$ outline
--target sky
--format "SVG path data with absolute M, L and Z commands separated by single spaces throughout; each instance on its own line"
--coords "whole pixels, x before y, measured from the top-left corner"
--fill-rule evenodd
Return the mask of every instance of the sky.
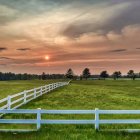
M 65 73 L 68 68 L 72 68 L 75 74 L 80 74 L 85 67 L 89 68 L 92 74 L 97 74 L 106 69 L 110 73 L 116 71 L 120 71 L 123 73 L 127 73 L 131 69 L 135 70 L 135 72 L 140 72 L 140 0 L 0 0 L 0 71 L 4 72 L 27 73 L 41 74 L 42 72 L 51 73 Z

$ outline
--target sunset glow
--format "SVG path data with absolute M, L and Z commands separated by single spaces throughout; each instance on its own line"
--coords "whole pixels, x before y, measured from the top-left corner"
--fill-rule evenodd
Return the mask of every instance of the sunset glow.
M 70 66 L 78 75 L 86 67 L 90 68 L 92 73 L 98 73 L 103 70 L 106 70 L 111 73 L 116 70 L 122 71 L 122 73 L 126 73 L 129 69 L 133 69 L 138 73 L 140 69 L 140 30 L 140 0 L 115 0 L 73 0 L 69 1 L 57 0 L 6 0 L 0 0 L 0 70 L 4 72 L 10 72 L 23 73 L 27 72 L 40 74 L 45 70 L 49 73 L 65 73 Z M 50 66 L 46 69 L 48 59 Z
M 45 59 L 48 60 L 51 58 L 47 55 L 46 57 L 45 55 Z

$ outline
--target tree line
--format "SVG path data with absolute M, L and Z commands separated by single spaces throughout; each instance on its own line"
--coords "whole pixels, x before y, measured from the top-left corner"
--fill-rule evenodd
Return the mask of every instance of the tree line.
M 123 74 L 119 71 L 117 71 L 113 72 L 110 76 L 107 71 L 103 71 L 98 75 L 92 75 L 89 68 L 85 68 L 82 72 L 83 73 L 79 76 L 74 74 L 73 70 L 70 68 L 69 68 L 66 73 L 67 74 L 45 74 L 45 72 L 44 72 L 41 74 L 40 75 L 36 74 L 26 74 L 28 73 L 21 74 L 17 74 L 10 72 L 5 73 L 1 72 L 0 73 L 0 81 L 9 80 L 31 80 L 38 79 L 42 80 L 53 79 L 63 79 L 67 78 L 72 79 L 80 79 L 78 80 L 86 79 L 90 79 L 88 78 L 95 79 L 103 79 L 105 80 L 107 78 L 114 78 L 114 80 L 116 80 L 120 78 L 130 78 L 134 80 L 137 78 L 140 78 L 140 73 L 135 74 L 134 70 L 129 70 L 127 74 L 128 75 L 121 75 Z
M 91 75 L 90 69 L 89 68 L 85 68 L 82 72 L 83 73 L 79 76 L 74 75 L 74 73 L 72 69 L 70 67 L 66 73 L 66 77 L 70 79 L 77 79 L 77 78 L 81 80 L 84 79 L 92 78 L 95 79 L 103 79 L 105 80 L 107 78 L 114 78 L 112 79 L 117 80 L 119 78 L 130 78 L 134 80 L 137 78 L 140 78 L 140 71 L 139 73 L 135 73 L 134 70 L 129 70 L 127 73 L 127 75 L 122 75 L 121 71 L 117 71 L 113 72 L 110 76 L 106 70 L 101 72 L 99 75 Z
M 39 75 L 35 74 L 26 74 L 28 73 L 21 74 L 17 74 L 9 72 L 5 73 L 0 72 L 0 81 L 11 80 L 33 80 L 37 79 L 41 80 L 42 78 L 42 80 L 51 79 L 62 79 L 66 76 L 63 74 L 47 74 L 43 73 Z

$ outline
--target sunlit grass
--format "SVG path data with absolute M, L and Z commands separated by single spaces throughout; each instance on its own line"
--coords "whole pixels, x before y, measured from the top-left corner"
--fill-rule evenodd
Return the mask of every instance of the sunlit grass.
M 108 80 L 102 81 L 73 81 L 70 85 L 60 88 L 34 100 L 26 105 L 25 105 L 20 108 L 29 109 L 35 109 L 39 108 L 46 109 L 93 109 L 97 108 L 102 109 L 140 109 L 140 95 L 139 91 L 140 87 L 140 81 L 124 81 L 126 80 L 118 81 Z M 106 131 L 102 132 L 95 132 L 94 125 L 41 125 L 41 130 L 37 132 L 21 133 L 0 133 L 0 139 L 10 140 L 10 138 L 24 140 L 28 139 L 33 140 L 35 139 L 40 140 L 44 140 L 48 139 L 52 140 L 56 139 L 57 140 L 88 140 L 92 139 L 107 140 L 126 140 L 130 139 L 136 140 L 140 139 L 140 133 L 135 133 L 129 134 L 131 133 L 117 132 L 110 132 Z M 42 118 L 45 119 L 94 119 L 94 115 L 43 115 Z M 101 130 L 117 129 L 132 128 L 140 128 L 140 125 L 100 125 Z M 126 119 L 130 118 L 136 119 L 140 118 L 140 115 L 102 115 L 101 118 L 106 119 L 122 119 L 120 118 Z M 26 118 L 24 119 L 33 118 L 37 116 L 25 115 L 18 115 L 6 115 L 5 118 Z M 10 125 L 10 128 L 21 128 L 21 127 L 25 128 L 25 126 Z M 24 81 L 23 87 L 19 84 L 22 88 L 26 89 L 27 87 L 25 86 L 27 81 Z M 30 87 L 37 86 L 36 82 L 35 80 Z M 11 89 L 3 88 L 7 94 Z M 27 125 L 27 128 L 32 128 L 36 126 Z M 2 129 L 6 125 L 1 125 Z M 8 85 L 10 83 L 7 83 L 7 87 Z
M 14 80 L 12 81 L 0 81 L 0 99 L 7 97 L 9 95 L 15 94 L 23 91 L 26 90 L 41 86 L 51 83 L 59 81 L 63 81 L 61 80 Z

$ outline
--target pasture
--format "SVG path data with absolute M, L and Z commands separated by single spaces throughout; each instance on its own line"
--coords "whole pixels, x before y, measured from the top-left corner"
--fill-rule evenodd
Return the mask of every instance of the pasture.
M 140 80 L 135 81 L 127 80 L 98 80 L 100 81 L 94 80 L 96 81 L 74 81 L 69 85 L 55 90 L 34 100 L 23 106 L 20 108 L 29 109 L 35 109 L 39 108 L 46 109 L 74 109 L 72 110 L 79 109 L 93 109 L 97 108 L 102 109 L 111 109 L 109 110 L 116 109 L 140 109 Z M 7 140 L 13 139 L 14 140 L 18 139 L 23 140 L 29 139 L 32 140 L 47 140 L 45 139 L 52 140 L 88 140 L 92 139 L 107 140 L 127 140 L 131 139 L 136 140 L 140 139 L 140 133 L 132 133 L 118 132 L 114 129 L 133 128 L 140 128 L 140 125 L 101 125 L 100 127 L 102 131 L 100 132 L 95 132 L 94 125 L 43 125 L 39 131 L 37 132 L 20 133 L 16 133 L 8 132 L 9 133 L 0 132 L 0 139 Z M 10 81 L 8 82 L 0 82 L 0 98 L 6 97 L 7 95 L 17 93 L 26 89 L 29 89 L 43 85 L 49 83 L 56 81 Z M 60 119 L 90 119 L 95 117 L 92 115 L 50 115 L 46 116 L 43 116 L 43 118 L 48 118 L 55 119 L 56 117 Z M 135 117 L 136 119 L 140 117 L 139 115 L 102 115 L 101 118 L 130 118 Z M 28 115 L 5 115 L 4 118 L 18 118 L 22 117 L 29 118 L 34 118 L 34 116 Z M 10 125 L 8 126 L 4 125 L 0 125 L 0 128 L 18 128 L 18 125 Z M 33 125 L 23 126 L 21 127 L 28 128 L 33 128 Z M 115 131 L 109 131 L 110 129 Z
M 46 81 L 42 80 L 14 80 L 12 81 L 0 81 L 0 99 L 7 97 L 9 95 L 15 94 L 19 92 L 23 92 L 22 91 L 38 87 L 51 83 L 59 81 L 64 81 L 62 80 L 44 80 Z

